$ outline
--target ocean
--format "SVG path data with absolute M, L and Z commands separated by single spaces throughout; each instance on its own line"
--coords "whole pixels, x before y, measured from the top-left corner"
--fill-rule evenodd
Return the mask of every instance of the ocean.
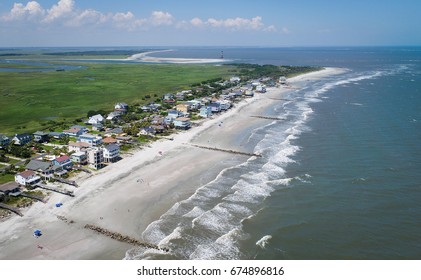
M 285 95 L 289 101 L 275 103 L 265 114 L 284 119 L 252 130 L 247 148 L 264 156 L 259 158 L 254 157 L 225 169 L 211 182 L 202 186 L 189 198 L 179 201 L 142 233 L 143 240 L 171 249 L 169 253 L 140 249 L 128 250 L 126 259 L 370 259 L 421 259 L 421 48 L 413 47 L 355 48 L 186 48 L 153 55 L 163 57 L 214 58 L 224 51 L 224 57 L 235 62 L 283 65 L 304 65 L 340 67 L 348 69 L 345 73 L 315 81 L 303 81 L 299 88 Z
M 252 130 L 245 150 L 263 154 L 261 158 L 253 157 L 241 163 L 236 160 L 210 183 L 199 187 L 193 195 L 176 203 L 157 220 L 151 223 L 141 235 L 145 241 L 170 249 L 168 253 L 138 248 L 126 252 L 126 259 L 293 259 L 382 259 L 421 259 L 421 47 L 283 48 L 236 48 L 232 47 L 186 48 L 173 47 L 173 51 L 154 53 L 155 57 L 196 58 L 219 58 L 222 51 L 227 62 L 284 65 L 302 65 L 346 68 L 347 72 L 315 81 L 303 81 L 299 88 L 283 96 L 290 101 L 275 102 L 265 115 L 283 119 Z M 52 69 L 36 69 L 36 71 L 56 71 Z M 60 70 L 68 65 L 60 65 Z

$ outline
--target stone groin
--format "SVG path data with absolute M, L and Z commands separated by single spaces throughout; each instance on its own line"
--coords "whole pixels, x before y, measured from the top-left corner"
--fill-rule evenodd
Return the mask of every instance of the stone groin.
M 261 157 L 261 155 L 256 153 L 250 153 L 238 151 L 232 150 L 222 149 L 214 147 L 210 147 L 193 144 L 192 145 L 192 146 L 203 149 L 207 149 L 210 150 L 223 152 L 235 154 L 239 155 L 252 156 Z
M 150 249 L 155 249 L 160 251 L 167 252 L 169 251 L 169 249 L 163 248 L 161 248 L 156 245 L 145 242 L 143 242 L 131 237 L 123 235 L 119 233 L 111 231 L 95 225 L 90 224 L 86 224 L 84 228 L 89 229 L 103 235 L 115 240 L 122 242 L 124 242 L 134 246 L 139 246 L 144 247 Z
M 272 100 L 287 101 L 293 101 L 291 99 L 279 98 L 268 98 Z
M 264 119 L 273 120 L 281 120 L 279 121 L 283 120 L 287 120 L 284 118 L 273 117 L 265 116 L 260 116 L 254 115 L 249 117 Z

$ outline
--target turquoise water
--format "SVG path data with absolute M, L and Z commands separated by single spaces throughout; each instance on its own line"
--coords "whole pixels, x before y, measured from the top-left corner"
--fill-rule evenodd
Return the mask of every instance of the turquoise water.
M 348 68 L 347 72 L 315 82 L 307 81 L 302 83 L 302 88 L 286 95 L 289 102 L 275 102 L 266 114 L 286 120 L 274 122 L 250 132 L 249 149 L 262 154 L 263 158 L 253 158 L 224 170 L 210 183 L 200 187 L 194 195 L 177 203 L 141 234 L 146 241 L 170 248 L 172 253 L 163 254 L 149 250 L 130 250 L 125 257 L 139 259 L 421 259 L 421 145 L 419 141 L 421 137 L 421 48 L 376 48 L 258 49 L 240 49 L 223 50 L 238 62 L 332 66 Z M 183 49 L 172 53 L 171 57 L 198 57 L 211 58 L 218 49 Z

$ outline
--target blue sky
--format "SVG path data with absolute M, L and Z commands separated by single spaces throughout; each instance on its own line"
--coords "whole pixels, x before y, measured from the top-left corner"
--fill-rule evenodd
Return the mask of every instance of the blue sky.
M 0 47 L 63 46 L 244 46 L 350 46 L 373 45 L 421 45 L 421 15 L 421 0 L 355 0 L 351 1 L 303 0 L 215 0 L 211 1 L 187 0 L 47 0 L 26 1 L 0 0 Z

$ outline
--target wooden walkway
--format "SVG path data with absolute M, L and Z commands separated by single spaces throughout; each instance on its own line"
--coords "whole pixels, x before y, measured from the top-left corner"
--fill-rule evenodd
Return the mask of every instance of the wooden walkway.
M 23 215 L 18 208 L 10 206 L 6 204 L 0 203 L 0 208 L 8 210 L 15 213 L 20 216 L 24 216 Z
M 89 174 L 92 174 L 92 171 L 86 168 L 78 167 L 74 166 L 73 169 L 79 170 Z
M 261 155 L 256 153 L 250 153 L 238 151 L 232 150 L 222 149 L 214 147 L 210 147 L 193 144 L 190 145 L 198 148 L 210 150 L 223 152 L 235 154 L 239 155 L 252 156 L 261 157 Z
M 75 182 L 77 181 L 73 181 L 61 178 L 53 177 L 53 179 L 59 182 L 70 185 L 75 187 L 79 187 L 77 183 Z
M 74 195 L 73 191 L 63 190 L 62 190 L 58 188 L 41 184 L 37 184 L 36 187 L 37 187 L 48 190 L 59 193 L 73 197 L 74 197 Z
M 46 203 L 45 199 L 42 197 L 34 195 L 22 193 L 19 195 L 21 196 L 33 199 L 40 201 L 44 203 Z

